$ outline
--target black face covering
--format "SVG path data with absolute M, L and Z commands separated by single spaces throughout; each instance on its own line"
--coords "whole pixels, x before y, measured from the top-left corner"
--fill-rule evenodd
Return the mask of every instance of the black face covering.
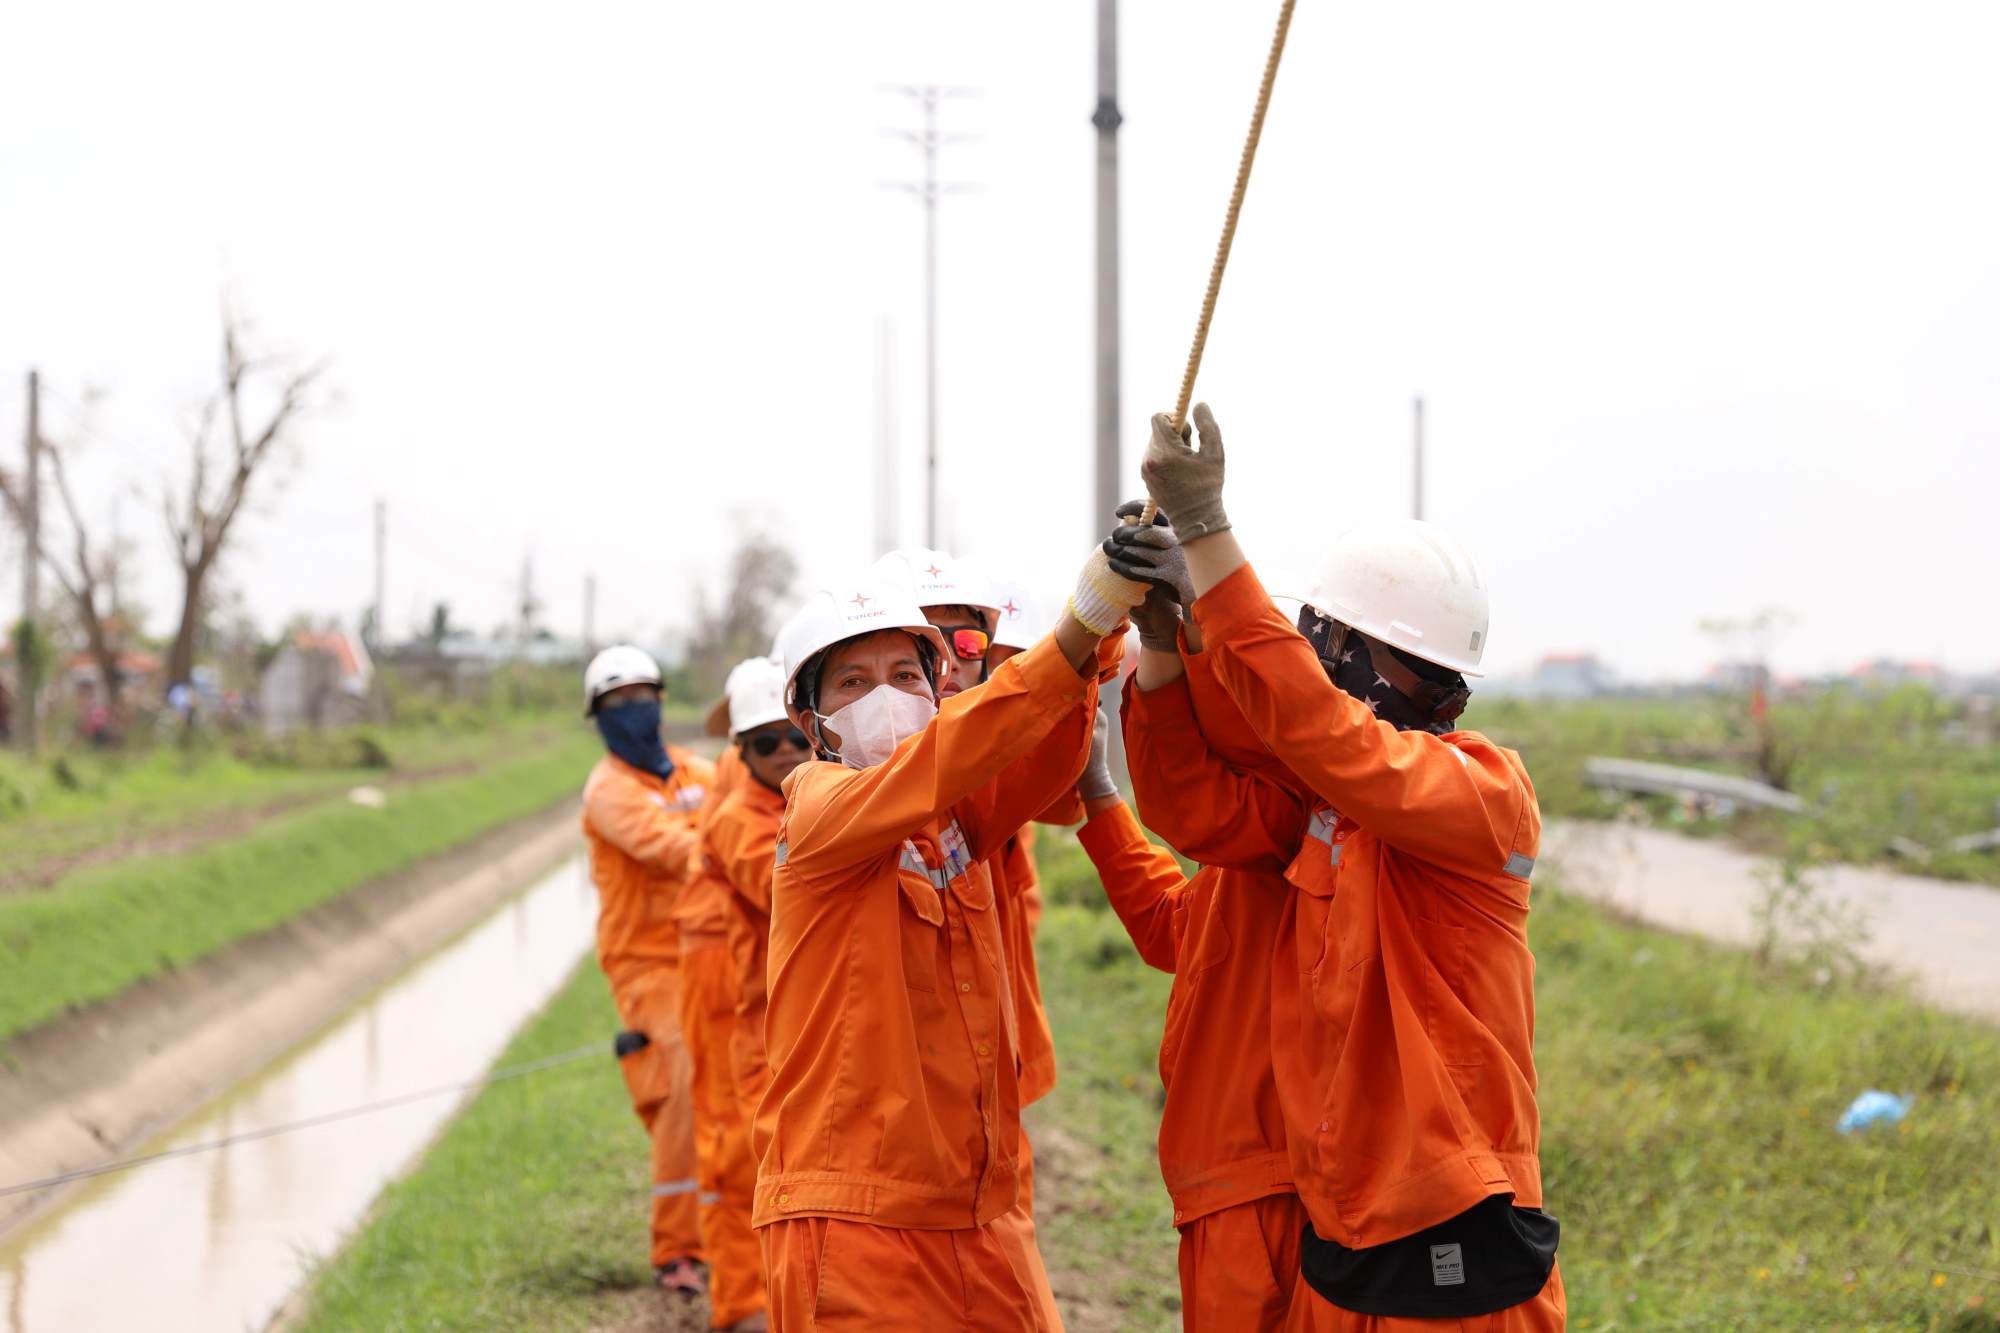
M 1399 691 L 1377 670 L 1371 659 L 1371 643 L 1362 635 L 1351 631 L 1341 635 L 1338 623 L 1322 618 L 1309 607 L 1302 612 L 1300 628 L 1319 654 L 1333 684 L 1369 706 L 1377 717 L 1401 730 L 1419 730 L 1442 736 L 1456 729 L 1456 710 L 1447 718 L 1438 718 L 1436 709 Z M 1464 678 L 1439 668 L 1405 659 L 1398 662 L 1399 674 L 1411 674 L 1420 667 L 1424 676 L 1448 676 L 1443 680 L 1426 680 L 1424 684 L 1464 690 Z M 1394 653 L 1394 649 L 1382 644 L 1381 651 Z

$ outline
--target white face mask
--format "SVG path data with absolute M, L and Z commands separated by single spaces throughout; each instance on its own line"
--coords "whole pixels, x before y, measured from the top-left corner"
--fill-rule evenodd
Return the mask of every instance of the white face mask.
M 839 759 L 849 767 L 859 769 L 883 762 L 901 741 L 921 731 L 937 713 L 936 703 L 929 697 L 910 693 L 890 684 L 883 684 L 831 715 L 819 715 L 824 728 L 828 727 L 840 737 Z

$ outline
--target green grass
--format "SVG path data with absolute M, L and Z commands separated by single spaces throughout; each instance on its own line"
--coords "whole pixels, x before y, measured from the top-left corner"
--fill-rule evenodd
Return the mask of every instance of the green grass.
M 304 1330 L 380 1330 L 583 1329 L 606 1314 L 598 1297 L 610 1290 L 644 1288 L 648 1282 L 646 1226 L 649 1175 L 646 1141 L 608 1048 L 617 1019 L 595 960 L 586 959 L 556 999 L 517 1036 L 498 1063 L 508 1065 L 602 1042 L 606 1056 L 489 1088 L 448 1130 L 411 1175 L 387 1189 L 365 1229 L 313 1277 Z
M 384 810 L 371 810 L 338 800 L 270 818 L 241 836 L 177 855 L 137 857 L 82 867 L 40 890 L 0 894 L 0 1041 L 155 975 L 189 964 L 362 884 L 467 840 L 492 827 L 536 812 L 578 787 L 601 745 L 580 727 L 483 765 L 470 776 L 450 777 L 394 789 Z
M 1895 997 L 1760 969 L 1746 954 L 1623 924 L 1588 903 L 1542 889 L 1534 913 L 1547 1204 L 1562 1220 L 1572 1328 L 1597 1331 L 1822 1329 L 1994 1333 L 2000 1298 L 2000 1032 Z M 644 1146 L 609 1064 L 490 1089 L 380 1208 L 376 1220 L 319 1277 L 309 1329 L 538 1327 L 580 1329 L 605 1321 L 603 1292 L 643 1283 Z M 1161 1099 L 1154 1061 L 1168 980 L 1138 963 L 1072 840 L 1057 834 L 1040 844 L 1049 899 L 1039 957 L 1063 1071 L 1056 1091 L 1030 1114 L 1044 1166 L 1037 1180 L 1042 1247 L 1057 1281 L 1114 1304 L 1124 1329 L 1178 1328 L 1174 1231 L 1152 1144 Z M 613 1022 L 602 984 L 587 964 L 557 1003 L 530 1026 L 503 1061 L 531 1058 L 601 1038 Z M 1903 1128 L 1848 1138 L 1833 1127 L 1849 1099 L 1867 1086 L 1916 1093 L 1918 1103 Z
M 357 728 L 269 740 L 259 737 L 205 737 L 192 751 L 170 746 L 128 751 L 58 750 L 32 763 L 17 752 L 0 752 L 0 888 L 34 875 L 38 868 L 148 837 L 194 831 L 221 818 L 338 797 L 353 785 L 390 782 L 519 751 L 546 742 L 570 722 L 543 716 L 493 717 L 475 727 L 428 725 Z

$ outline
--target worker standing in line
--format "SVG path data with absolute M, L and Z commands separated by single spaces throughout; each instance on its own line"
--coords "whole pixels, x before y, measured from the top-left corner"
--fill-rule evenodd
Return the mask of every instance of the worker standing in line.
M 1173 856 L 1151 843 L 1130 810 L 1115 796 L 1084 792 L 1089 819 L 1078 836 L 1144 962 L 1174 975 L 1159 1053 L 1164 1097 L 1158 1142 L 1161 1170 L 1174 1204 L 1184 1327 L 1194 1333 L 1283 1329 L 1298 1288 L 1300 1239 L 1307 1217 L 1294 1188 L 1270 1047 L 1272 952 L 1293 891 L 1282 877 L 1308 813 L 1307 795 L 1263 747 L 1214 677 L 1196 631 L 1182 626 L 1181 607 L 1194 601 L 1176 552 L 1168 546 L 1144 570 L 1154 585 L 1134 615 L 1142 650 L 1121 709 L 1134 794 L 1148 825 L 1203 867 L 1190 882 Z
M 697 823 L 710 773 L 704 760 L 663 743 L 660 729 L 662 692 L 659 668 L 643 649 L 619 644 L 599 652 L 585 668 L 585 703 L 608 748 L 586 782 L 582 820 L 591 877 L 599 892 L 598 954 L 624 1028 L 617 1047 L 634 1108 L 652 1140 L 651 1260 L 660 1287 L 689 1297 L 706 1293 L 706 1282 L 697 1264 L 705 1258 L 700 1229 L 691 1064 L 681 1022 L 680 939 L 671 913 L 675 897 L 686 884 L 699 846 Z
M 1291 1329 L 1412 1333 L 1475 1317 L 1496 1333 L 1562 1329 L 1566 1317 L 1554 1219 L 1542 1210 L 1533 1032 L 1533 961 L 1525 932 L 1541 816 L 1519 756 L 1455 725 L 1482 657 L 1488 630 L 1487 590 L 1467 551 L 1439 528 L 1414 520 L 1363 525 L 1335 541 L 1296 627 L 1277 612 L 1244 555 L 1223 508 L 1224 445 L 1211 413 L 1196 407 L 1201 447 L 1156 415 L 1142 473 L 1183 540 L 1195 619 L 1219 680 L 1266 748 L 1317 797 L 1286 874 L 1296 891 L 1279 936 L 1272 994 L 1273 1058 L 1296 1186 L 1311 1220 L 1301 1239 L 1301 1290 L 1288 1320 Z M 1125 568 L 1157 567 L 1158 537 L 1113 533 Z
M 790 718 L 813 742 L 817 758 L 789 775 L 773 878 L 766 1042 L 773 1080 L 754 1127 L 759 1164 L 757 1211 L 777 1329 L 1040 1330 L 1055 1327 L 1037 1295 L 1042 1260 L 993 1226 L 1018 1203 L 1020 1104 L 1012 984 L 986 860 L 995 845 L 1075 782 L 1087 756 L 1099 678 L 1117 670 L 1124 614 L 1144 589 L 1114 576 L 1096 550 L 1056 631 L 982 685 L 936 705 L 946 644 L 915 604 L 865 580 L 816 593 L 781 631 Z
M 784 810 L 783 779 L 811 756 L 810 741 L 789 719 L 783 702 L 784 670 L 776 660 L 757 656 L 740 663 L 729 675 L 727 705 L 731 747 L 747 777 L 704 822 L 703 843 L 708 862 L 730 885 L 727 933 L 737 986 L 731 1050 L 737 1097 L 746 1125 L 752 1122 L 770 1078 L 764 1046 L 771 878 L 779 823 Z
M 871 572 L 887 586 L 912 598 L 945 640 L 950 670 L 938 685 L 941 702 L 987 679 L 991 651 L 1003 622 L 1024 651 L 1033 644 L 1019 615 L 1007 616 L 995 586 L 975 566 L 945 552 L 923 549 L 889 552 Z M 1047 1095 L 1056 1083 L 1056 1063 L 1052 1031 L 1042 1003 L 1032 930 L 1040 915 L 1040 893 L 1032 856 L 1032 820 L 1001 840 L 986 860 L 1007 958 L 1017 1028 L 1016 1061 L 1022 1108 Z M 1039 1252 L 1033 1208 L 1033 1151 L 1024 1127 L 1019 1148 L 1019 1201 L 995 1226 L 1020 1257 L 1020 1268 L 1037 1276 L 1035 1294 L 1049 1323 L 1060 1323 L 1045 1267 L 1024 1257 Z M 1073 824 L 1083 819 L 1082 809 L 1066 789 L 1054 807 L 1035 814 L 1040 821 Z

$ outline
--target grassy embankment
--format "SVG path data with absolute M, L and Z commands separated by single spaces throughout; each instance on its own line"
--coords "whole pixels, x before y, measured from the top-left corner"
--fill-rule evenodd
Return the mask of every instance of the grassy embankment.
M 579 726 L 546 722 L 504 724 L 486 735 L 389 733 L 386 744 L 406 769 L 444 768 L 440 775 L 391 787 L 383 810 L 354 805 L 339 795 L 357 781 L 380 783 L 397 769 L 336 767 L 293 772 L 216 753 L 191 759 L 160 752 L 93 770 L 74 762 L 88 777 L 0 820 L 15 865 L 137 842 L 141 853 L 124 857 L 85 855 L 51 879 L 0 893 L 0 1041 L 158 974 L 186 965 L 360 885 L 542 808 L 575 789 L 600 746 Z M 150 854 L 137 830 L 194 825 L 229 809 L 262 810 L 286 792 L 320 796 L 183 849 Z
M 1835 1329 L 1992 1333 L 2000 1300 L 2000 1201 L 1990 1165 L 2000 1154 L 2000 1034 L 1887 995 L 1829 987 L 1759 968 L 1744 954 L 1624 925 L 1584 903 L 1544 890 L 1538 905 L 1539 1033 L 1549 1205 L 1565 1222 L 1563 1256 L 1574 1329 Z M 389 1190 L 368 1228 L 318 1275 L 307 1328 L 597 1328 L 634 1321 L 648 1301 L 643 1260 L 644 1144 L 609 1059 L 489 1090 L 443 1137 L 412 1176 Z M 1166 980 L 1138 964 L 1073 843 L 1044 839 L 1051 905 L 1042 936 L 1042 972 L 1063 1061 L 1062 1083 L 1039 1111 L 1042 1245 L 1060 1291 L 1082 1292 L 1120 1328 L 1178 1328 L 1173 1235 L 1151 1148 L 1160 1095 L 1153 1061 Z M 586 963 L 561 997 L 516 1039 L 503 1064 L 561 1051 L 604 1036 L 614 1022 L 602 981 Z M 1849 1098 L 1868 1085 L 1918 1093 L 1917 1107 L 1902 1129 L 1843 1139 L 1832 1126 Z
M 1728 834 L 1761 850 L 1812 861 L 1882 864 L 1932 875 L 2000 884 L 2000 854 L 1946 851 L 1948 839 L 2000 825 L 2000 747 L 1987 738 L 1993 724 L 1967 705 L 1912 687 L 1881 693 L 1831 692 L 1776 700 L 1769 715 L 1786 786 L 1806 799 L 1809 810 L 1802 816 L 1744 810 L 1726 819 L 1693 816 L 1669 798 L 1636 799 L 1599 792 L 1583 785 L 1584 760 L 1593 755 L 1640 759 L 1758 777 L 1758 744 L 1744 699 L 1724 697 L 1666 700 L 1618 699 L 1560 702 L 1476 698 L 1464 721 L 1523 753 L 1547 815 L 1635 818 L 1697 834 Z M 1898 838 L 1932 850 L 1929 860 L 1912 861 L 1889 851 Z

